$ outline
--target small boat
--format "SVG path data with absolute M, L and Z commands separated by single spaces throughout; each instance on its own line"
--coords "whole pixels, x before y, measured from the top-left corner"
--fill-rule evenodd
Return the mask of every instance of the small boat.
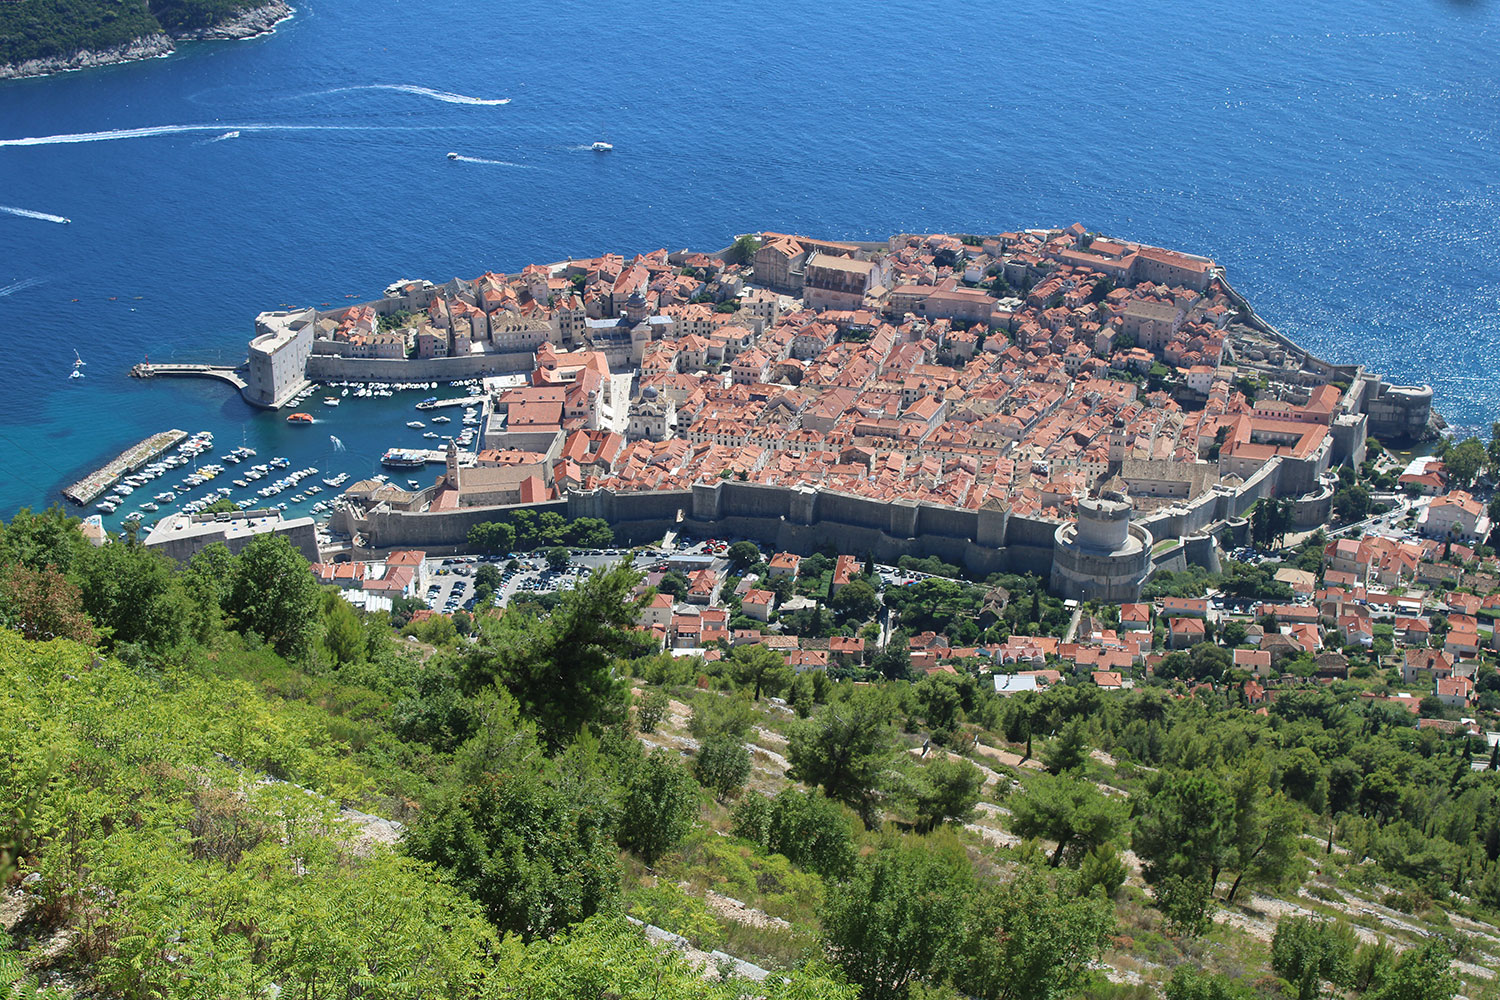
M 338 397 L 329 396 L 323 400 L 325 406 L 338 406 L 340 401 Z
M 611 151 L 613 148 L 612 144 L 601 141 L 595 141 L 590 148 L 594 151 L 598 152 Z
M 81 379 L 85 377 L 83 373 L 76 368 L 70 373 L 69 378 L 72 379 Z
M 78 351 L 75 348 L 75 362 L 74 367 L 78 368 L 86 366 L 87 362 L 82 359 Z
M 430 431 L 425 431 L 422 436 L 428 439 L 436 439 L 440 436 L 436 432 Z
M 425 425 L 422 421 L 412 420 L 413 421 L 408 421 L 406 425 L 410 428 L 415 429 L 421 429 L 425 427 Z
M 445 424 L 451 422 L 451 418 L 447 416 L 437 416 L 431 418 L 431 421 L 436 424 Z
M 408 479 L 407 482 L 411 489 L 416 490 L 420 488 L 418 480 L 413 479 Z
M 287 422 L 293 424 L 310 424 L 314 422 L 314 418 L 310 414 L 303 412 L 297 412 L 289 415 L 286 419 Z
M 446 155 L 449 160 L 454 160 L 458 159 L 459 154 L 456 152 L 450 152 Z

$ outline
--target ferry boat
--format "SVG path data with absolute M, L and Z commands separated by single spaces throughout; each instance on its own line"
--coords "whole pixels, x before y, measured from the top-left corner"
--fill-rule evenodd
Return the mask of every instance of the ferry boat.
M 303 412 L 296 412 L 289 415 L 285 420 L 291 424 L 310 424 L 314 422 L 314 418 L 310 414 Z
M 382 465 L 394 468 L 418 468 L 426 465 L 426 457 L 424 452 L 416 450 L 397 448 L 391 448 L 382 456 Z

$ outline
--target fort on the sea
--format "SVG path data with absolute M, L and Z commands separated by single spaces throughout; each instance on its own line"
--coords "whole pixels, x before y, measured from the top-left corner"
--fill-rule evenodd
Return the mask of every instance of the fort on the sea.
M 355 559 L 399 548 L 462 546 L 469 528 L 520 506 L 607 519 L 622 539 L 644 542 L 674 528 L 702 536 L 747 536 L 784 550 L 809 552 L 827 545 L 882 560 L 933 555 L 978 572 L 1036 572 L 1062 597 L 1132 602 L 1151 571 L 1194 563 L 1216 568 L 1220 548 L 1245 541 L 1248 510 L 1264 497 L 1287 501 L 1294 528 L 1330 520 L 1338 464 L 1363 462 L 1368 437 L 1408 443 L 1432 433 L 1431 387 L 1390 385 L 1371 372 L 1314 359 L 1257 316 L 1212 259 L 1107 237 L 1080 226 L 988 234 L 898 234 L 883 242 L 843 242 L 770 232 L 745 235 L 719 252 L 668 252 L 565 260 L 450 282 L 398 281 L 373 303 L 261 313 L 244 372 L 244 398 L 261 407 L 279 408 L 317 381 L 411 382 L 486 378 L 482 425 L 469 448 L 449 442 L 442 473 L 422 489 L 373 480 L 355 484 L 337 501 L 331 525 Z

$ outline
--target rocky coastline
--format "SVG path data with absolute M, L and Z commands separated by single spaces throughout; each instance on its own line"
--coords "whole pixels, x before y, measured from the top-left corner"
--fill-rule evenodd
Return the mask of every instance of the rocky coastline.
M 264 4 L 237 12 L 234 16 L 209 27 L 172 34 L 159 32 L 137 38 L 126 44 L 102 49 L 86 49 L 63 55 L 27 60 L 17 63 L 0 63 L 0 80 L 37 77 L 164 56 L 176 51 L 176 43 L 188 41 L 230 40 L 249 39 L 273 32 L 278 24 L 292 16 L 296 11 L 284 0 L 271 0 Z

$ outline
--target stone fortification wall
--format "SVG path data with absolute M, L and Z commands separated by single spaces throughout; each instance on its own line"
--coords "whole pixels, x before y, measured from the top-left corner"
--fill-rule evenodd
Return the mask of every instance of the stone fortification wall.
M 444 382 L 490 375 L 533 371 L 535 366 L 534 355 L 528 352 L 474 355 L 427 359 L 392 359 L 350 358 L 313 354 L 307 357 L 305 370 L 308 379 L 324 381 L 381 382 L 390 383 L 421 381 Z
M 433 512 L 409 512 L 384 509 L 372 511 L 363 526 L 366 542 L 360 551 L 449 546 L 462 544 L 466 539 L 469 528 L 476 524 L 500 519 L 513 510 L 554 511 L 566 517 L 569 513 L 567 500 L 557 500 L 539 504 L 498 507 L 475 507 Z
M 1187 569 L 1187 546 L 1180 544 L 1152 555 L 1148 577 L 1160 572 L 1181 572 Z
M 535 505 L 531 509 L 554 510 L 569 518 L 598 517 L 610 522 L 622 544 L 645 544 L 674 529 L 690 535 L 750 538 L 780 550 L 809 553 L 831 545 L 840 551 L 893 562 L 903 556 L 934 556 L 981 574 L 996 572 L 1032 573 L 1051 579 L 1060 521 L 1012 514 L 1000 509 L 973 510 L 901 501 L 886 502 L 808 487 L 784 487 L 725 480 L 678 491 L 618 493 L 602 490 L 569 493 L 566 499 Z M 1260 498 L 1274 494 L 1278 461 L 1274 460 L 1238 488 L 1219 486 L 1190 502 L 1132 523 L 1129 530 L 1146 540 L 1184 537 L 1184 543 L 1151 560 L 1148 548 L 1141 558 L 1141 569 L 1182 568 L 1189 563 L 1217 568 L 1218 556 L 1212 533 L 1224 532 L 1232 545 L 1244 534 L 1243 514 Z M 378 511 L 362 527 L 370 549 L 461 546 L 471 525 L 505 516 L 523 505 L 422 513 Z M 1299 520 L 1325 512 L 1329 494 L 1320 490 L 1318 495 L 1299 499 L 1294 509 Z M 1075 557 L 1072 572 L 1087 573 L 1092 568 Z

